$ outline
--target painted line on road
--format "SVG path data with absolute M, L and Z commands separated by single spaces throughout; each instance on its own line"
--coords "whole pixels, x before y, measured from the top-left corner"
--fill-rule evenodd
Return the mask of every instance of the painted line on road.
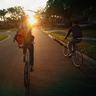
M 53 39 L 55 39 L 55 37 L 51 36 L 53 35 L 48 34 L 49 37 Z

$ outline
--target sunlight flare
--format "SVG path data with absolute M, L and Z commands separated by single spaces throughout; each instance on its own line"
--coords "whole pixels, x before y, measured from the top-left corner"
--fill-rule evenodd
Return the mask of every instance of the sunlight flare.
M 31 25 L 35 25 L 39 22 L 38 21 L 35 17 L 34 15 L 30 15 L 29 18 L 29 22 Z

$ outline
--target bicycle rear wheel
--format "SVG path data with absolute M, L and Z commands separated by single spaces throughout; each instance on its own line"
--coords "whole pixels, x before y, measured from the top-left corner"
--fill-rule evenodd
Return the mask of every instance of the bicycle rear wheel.
M 25 58 L 25 62 L 24 73 L 24 84 L 26 88 L 29 88 L 30 84 L 30 54 L 28 49 L 27 49 Z
M 73 54 L 72 52 L 71 60 L 72 58 L 72 62 L 75 67 L 80 67 L 81 64 L 82 66 L 83 62 L 83 58 L 82 53 L 78 52 L 74 52 Z

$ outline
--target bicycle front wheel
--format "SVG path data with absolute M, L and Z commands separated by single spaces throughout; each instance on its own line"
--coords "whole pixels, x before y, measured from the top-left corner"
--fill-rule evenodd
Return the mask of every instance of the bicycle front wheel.
M 81 64 L 82 66 L 83 62 L 83 58 L 82 53 L 78 52 L 74 52 L 73 54 L 72 52 L 71 60 L 72 58 L 72 62 L 75 67 L 80 67 Z
M 65 46 L 63 48 L 63 52 L 64 56 L 68 56 L 69 52 L 68 48 Z

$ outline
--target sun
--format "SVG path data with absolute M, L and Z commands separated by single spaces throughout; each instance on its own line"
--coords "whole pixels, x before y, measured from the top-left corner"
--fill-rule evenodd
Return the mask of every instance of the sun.
M 29 16 L 29 23 L 32 25 L 34 25 L 38 23 L 38 20 L 32 15 L 33 16 Z
M 38 24 L 39 21 L 38 20 L 36 17 L 36 14 L 33 12 L 28 11 L 30 10 L 25 10 L 25 12 L 28 17 L 28 21 L 29 25 L 34 25 Z

